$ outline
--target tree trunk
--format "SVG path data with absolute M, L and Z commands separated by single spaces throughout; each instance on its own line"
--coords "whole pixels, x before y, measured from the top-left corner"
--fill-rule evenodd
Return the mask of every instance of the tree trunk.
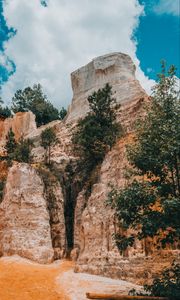
M 110 294 L 104 294 L 90 293 L 86 293 L 87 298 L 90 299 L 95 299 L 112 300 L 168 300 L 168 298 L 164 297 L 159 297 L 143 296 L 129 296 L 117 294 L 116 295 Z

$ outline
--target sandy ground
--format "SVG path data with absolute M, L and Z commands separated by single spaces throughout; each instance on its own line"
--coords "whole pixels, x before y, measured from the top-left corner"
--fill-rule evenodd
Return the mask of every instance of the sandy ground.
M 0 300 L 86 300 L 86 292 L 120 292 L 123 294 L 127 294 L 130 289 L 139 287 L 125 281 L 111 279 L 103 277 L 79 273 L 79 274 L 73 272 L 73 263 L 69 261 L 56 261 L 55 263 L 48 265 L 41 265 L 16 256 L 11 257 L 5 257 L 0 259 Z
M 66 296 L 62 288 L 59 285 L 57 293 L 55 281 L 57 276 L 60 276 L 60 274 L 67 271 L 73 267 L 71 262 L 57 262 L 50 265 L 40 265 L 21 258 L 15 256 L 10 258 L 0 258 L 0 300 L 69 300 L 69 297 Z

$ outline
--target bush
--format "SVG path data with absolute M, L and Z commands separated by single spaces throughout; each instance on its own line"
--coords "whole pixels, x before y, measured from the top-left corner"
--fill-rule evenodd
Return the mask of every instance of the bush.
M 150 285 L 145 285 L 144 287 L 144 291 L 146 292 L 140 293 L 138 292 L 134 289 L 129 292 L 129 295 L 135 296 L 138 295 L 144 295 L 158 297 L 166 297 L 170 300 L 179 300 L 180 298 L 180 264 L 174 263 L 173 263 L 171 267 L 166 269 L 163 271 L 161 276 L 154 279 L 152 284 Z

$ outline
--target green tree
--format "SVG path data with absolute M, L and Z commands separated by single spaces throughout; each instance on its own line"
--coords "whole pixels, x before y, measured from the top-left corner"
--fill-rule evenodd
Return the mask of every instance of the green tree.
M 74 143 L 79 155 L 83 161 L 87 168 L 94 169 L 92 168 L 102 161 L 104 157 L 108 150 L 112 147 L 116 140 L 118 136 L 122 133 L 122 129 L 120 125 L 116 123 L 116 111 L 117 107 L 116 100 L 112 96 L 112 87 L 107 83 L 104 88 L 100 89 L 92 94 L 88 99 L 90 111 L 87 116 L 79 121 L 76 132 L 74 134 L 73 139 L 73 143 Z
M 29 163 L 32 161 L 32 156 L 31 151 L 33 146 L 33 142 L 29 139 L 25 139 L 21 138 L 18 143 L 17 142 L 16 148 L 14 152 L 14 160 L 16 160 L 20 162 L 24 162 Z
M 3 105 L 3 102 L 0 96 L 0 118 L 6 118 L 11 117 L 12 113 L 11 115 L 11 111 L 7 106 L 5 107 L 1 106 Z
M 132 179 L 126 187 L 120 191 L 114 190 L 110 193 L 109 198 L 111 205 L 115 208 L 117 216 L 123 228 L 127 229 L 132 228 L 136 230 L 136 235 L 126 236 L 120 235 L 116 235 L 116 240 L 119 248 L 124 250 L 124 245 L 128 245 L 132 246 L 135 238 L 142 239 L 146 237 L 157 237 L 157 244 L 164 246 L 168 243 L 173 243 L 179 240 L 180 234 L 180 224 L 179 220 L 180 210 L 180 179 L 179 175 L 180 157 L 180 125 L 179 121 L 180 111 L 179 91 L 177 90 L 175 74 L 175 67 L 171 66 L 167 72 L 164 63 L 162 64 L 162 73 L 158 76 L 159 80 L 153 90 L 153 96 L 149 105 L 146 109 L 146 116 L 138 122 L 134 144 L 128 147 L 128 159 L 136 172 L 143 180 Z
M 15 94 L 12 100 L 12 110 L 15 114 L 16 113 L 20 111 L 22 112 L 31 111 L 35 114 L 37 126 L 40 126 L 48 123 L 54 120 L 56 120 L 60 119 L 59 112 L 50 102 L 47 98 L 43 93 L 42 88 L 40 84 L 38 84 L 33 86 L 33 88 L 29 87 L 28 87 L 23 90 L 18 90 Z
M 7 154 L 7 158 L 10 163 L 13 160 L 17 160 L 15 161 L 30 163 L 32 158 L 31 151 L 33 146 L 33 142 L 29 139 L 25 139 L 21 138 L 18 142 L 15 140 L 15 136 L 14 133 L 11 128 L 8 133 L 6 139 L 6 143 L 5 147 Z
M 59 117 L 62 121 L 64 119 L 67 114 L 67 110 L 63 107 L 62 107 L 59 113 Z
M 5 147 L 7 154 L 8 160 L 12 160 L 14 158 L 14 154 L 17 146 L 17 143 L 15 139 L 15 135 L 12 129 L 11 127 L 7 135 L 6 139 L 6 143 Z
M 45 162 L 50 165 L 51 153 L 51 147 L 57 143 L 56 135 L 53 129 L 54 128 L 46 128 L 46 129 L 42 131 L 41 136 L 41 146 L 46 150 L 45 157 Z

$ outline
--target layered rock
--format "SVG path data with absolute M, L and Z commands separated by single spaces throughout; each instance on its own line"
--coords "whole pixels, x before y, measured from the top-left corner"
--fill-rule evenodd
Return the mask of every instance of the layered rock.
M 132 136 L 129 135 L 119 141 L 107 155 L 101 166 L 98 182 L 93 186 L 91 196 L 87 199 L 82 191 L 78 196 L 75 214 L 75 244 L 77 264 L 75 270 L 78 272 L 85 272 L 97 275 L 102 275 L 114 278 L 118 278 L 140 284 L 151 282 L 152 278 L 160 273 L 163 268 L 169 266 L 173 260 L 178 258 L 180 251 L 175 247 L 168 249 L 161 249 L 157 250 L 154 246 L 155 241 L 148 239 L 141 241 L 137 240 L 134 247 L 130 247 L 125 251 L 120 252 L 117 247 L 113 236 L 116 232 L 126 234 L 118 225 L 116 220 L 114 211 L 107 206 L 108 193 L 111 185 L 121 189 L 127 183 L 124 175 L 126 167 L 128 163 L 125 155 L 126 150 L 125 145 L 132 142 Z
M 15 139 L 17 140 L 21 138 L 21 137 L 24 138 L 33 131 L 36 130 L 37 126 L 36 128 L 35 116 L 32 112 L 28 111 L 30 112 L 20 112 L 16 113 L 13 117 L 9 118 L 7 118 L 4 120 L 0 120 L 0 151 L 1 153 L 4 145 L 5 145 L 6 141 L 6 137 L 11 127 L 15 135 Z
M 149 99 L 135 77 L 135 67 L 129 56 L 121 53 L 115 53 L 96 58 L 86 66 L 72 73 L 73 100 L 65 121 L 55 121 L 39 128 L 35 127 L 31 121 L 29 127 L 23 126 L 24 137 L 32 139 L 35 146 L 33 150 L 34 162 L 43 163 L 44 150 L 40 145 L 40 135 L 45 128 L 52 127 L 55 131 L 58 142 L 52 149 L 51 154 L 52 168 L 43 174 L 36 171 L 31 167 L 25 164 L 15 164 L 10 170 L 8 177 L 4 199 L 0 207 L 0 253 L 6 255 L 17 254 L 42 262 L 47 262 L 52 259 L 54 250 L 54 258 L 62 258 L 67 245 L 67 236 L 71 233 L 72 225 L 67 229 L 70 216 L 66 210 L 75 206 L 74 227 L 74 242 L 74 248 L 70 256 L 77 261 L 76 271 L 86 272 L 124 279 L 143 284 L 146 280 L 150 279 L 164 267 L 169 265 L 173 258 L 177 256 L 179 252 L 176 248 L 156 251 L 153 245 L 154 240 L 137 241 L 135 246 L 121 253 L 117 249 L 112 235 L 121 229 L 117 224 L 113 211 L 106 204 L 107 195 L 109 190 L 109 183 L 121 189 L 126 183 L 124 173 L 127 162 L 125 145 L 131 143 L 134 123 L 138 116 L 142 114 L 143 102 Z M 127 133 L 125 137 L 117 142 L 110 152 L 106 156 L 99 171 L 98 180 L 92 187 L 91 195 L 88 197 L 85 190 L 81 190 L 80 178 L 76 178 L 76 163 L 79 158 L 74 157 L 71 140 L 73 129 L 78 119 L 84 116 L 89 110 L 87 98 L 94 91 L 103 87 L 107 82 L 112 86 L 114 95 L 121 108 L 118 112 L 117 120 L 122 123 Z M 21 125 L 19 121 L 20 129 L 14 129 L 17 138 L 21 136 Z
M 128 164 L 126 157 L 126 149 L 125 145 L 132 142 L 132 133 L 135 120 L 143 113 L 143 103 L 149 100 L 144 91 L 135 77 L 135 67 L 129 56 L 119 53 L 115 53 L 97 58 L 87 65 L 72 74 L 73 99 L 69 111 L 66 122 L 74 122 L 88 112 L 89 108 L 87 98 L 93 91 L 103 87 L 108 82 L 112 87 L 114 96 L 122 108 L 118 111 L 117 120 L 122 123 L 127 133 L 126 137 L 120 140 L 107 155 L 100 169 L 98 182 L 93 186 L 91 194 L 89 198 L 87 198 L 85 191 L 81 191 L 76 199 L 75 218 L 74 239 L 75 248 L 72 253 L 72 258 L 77 260 L 76 271 L 81 272 L 89 272 L 93 274 L 106 275 L 115 278 L 130 280 L 134 282 L 142 284 L 155 275 L 164 267 L 168 265 L 179 254 L 178 250 L 162 250 L 156 251 L 152 240 L 148 239 L 141 242 L 136 241 L 135 247 L 127 249 L 127 251 L 120 253 L 115 244 L 113 237 L 114 233 L 121 231 L 114 216 L 114 211 L 107 207 L 106 201 L 109 190 L 109 184 L 112 184 L 118 188 L 121 188 L 127 183 L 124 175 L 126 165 Z M 161 263 L 158 262 L 161 258 Z
M 23 163 L 15 163 L 11 168 L 8 175 L 6 185 L 4 199 L 0 206 L 0 251 L 1 255 L 12 255 L 17 254 L 23 257 L 31 259 L 40 263 L 50 263 L 53 259 L 54 253 L 51 240 L 49 219 L 50 219 L 44 195 L 44 185 L 41 179 L 33 168 L 27 164 Z
M 65 222 L 64 213 L 64 198 L 62 189 L 60 184 L 56 177 L 46 168 L 39 168 L 38 172 L 42 179 L 44 184 L 44 195 L 46 200 L 48 212 L 49 214 L 49 219 L 51 235 L 52 244 L 54 252 L 54 259 L 59 259 L 64 257 L 66 248 Z
M 135 66 L 129 56 L 125 54 L 119 53 L 113 53 L 107 55 L 101 56 L 92 60 L 93 61 L 81 68 L 71 74 L 72 87 L 73 91 L 73 97 L 71 105 L 70 105 L 66 122 L 71 122 L 76 120 L 84 116 L 89 110 L 87 98 L 91 95 L 93 91 L 96 91 L 101 88 L 107 83 L 111 85 L 113 89 L 112 90 L 116 99 L 118 103 L 122 104 L 122 105 L 130 103 L 146 96 L 144 91 L 135 77 Z

